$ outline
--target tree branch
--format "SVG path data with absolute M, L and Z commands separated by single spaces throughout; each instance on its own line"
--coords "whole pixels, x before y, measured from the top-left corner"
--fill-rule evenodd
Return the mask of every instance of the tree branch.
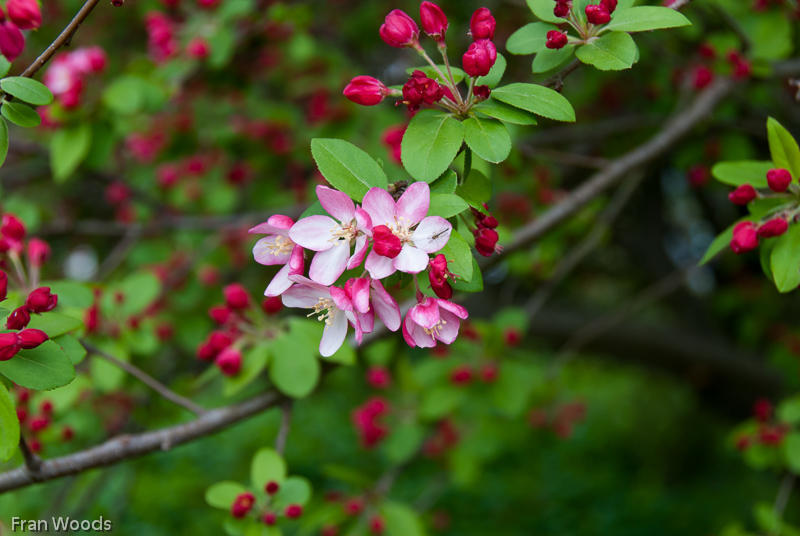
M 292 400 L 286 400 L 281 407 L 281 424 L 276 438 L 275 449 L 279 454 L 283 455 L 285 450 L 287 440 L 290 429 L 292 408 Z

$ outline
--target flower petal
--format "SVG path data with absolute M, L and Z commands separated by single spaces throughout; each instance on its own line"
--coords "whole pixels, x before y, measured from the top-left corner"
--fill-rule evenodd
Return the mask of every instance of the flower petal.
M 402 217 L 413 224 L 421 221 L 428 213 L 430 202 L 430 190 L 429 185 L 425 182 L 415 182 L 409 186 L 397 202 L 395 211 L 398 218 Z
M 345 270 L 349 254 L 349 247 L 343 243 L 325 251 L 319 252 L 313 258 L 310 268 L 309 275 L 312 280 L 324 285 L 331 285 L 340 277 Z
M 300 220 L 290 229 L 289 236 L 293 242 L 307 249 L 314 251 L 325 251 L 334 246 L 332 230 L 336 229 L 340 229 L 340 225 L 334 220 L 328 216 L 320 215 L 314 215 Z
M 345 291 L 338 287 L 332 286 L 330 289 L 331 296 L 333 300 L 336 305 L 340 310 L 349 312 L 353 310 L 353 305 L 350 299 Z
M 276 254 L 278 250 L 276 246 L 277 236 L 273 235 L 258 240 L 253 248 L 253 253 L 255 261 L 263 265 L 279 265 L 286 264 L 289 260 L 292 254 L 293 248 L 289 250 L 284 250 Z M 282 241 L 287 239 L 281 236 Z
M 370 310 L 370 280 L 366 278 L 357 278 L 352 280 L 351 295 L 351 300 L 356 311 L 363 314 Z
M 326 324 L 323 333 L 319 348 L 321 356 L 325 357 L 329 357 L 335 353 L 343 344 L 347 334 L 348 320 L 343 311 L 336 311 L 330 325 Z
M 284 236 L 288 235 L 287 231 L 293 226 L 294 222 L 292 219 L 287 216 L 281 215 L 273 215 L 267 221 L 249 229 L 248 233 L 255 234 L 275 234 Z
M 414 232 L 411 239 L 415 246 L 426 253 L 433 253 L 442 249 L 447 243 L 450 237 L 452 230 L 452 225 L 446 220 L 438 216 L 432 216 L 423 219 Z
M 359 235 L 356 239 L 354 252 L 347 264 L 347 269 L 353 269 L 358 267 L 363 261 L 366 255 L 369 244 L 366 235 Z
M 379 255 L 372 250 L 367 257 L 365 264 L 365 268 L 373 279 L 382 279 L 393 274 L 396 270 L 393 264 L 393 259 Z
M 281 294 L 283 304 L 288 307 L 301 308 L 312 308 L 322 299 L 330 297 L 330 293 L 326 290 L 323 294 L 319 289 L 309 286 L 301 284 L 296 284 Z
M 362 206 L 369 215 L 373 226 L 384 225 L 395 222 L 395 202 L 391 195 L 385 190 L 381 188 L 371 188 L 365 195 L 362 202 Z
M 360 323 L 361 328 L 363 331 L 363 333 L 371 333 L 374 329 L 374 320 L 375 316 L 374 312 L 371 310 L 366 313 L 357 315 Z
M 348 320 L 355 330 L 355 338 L 358 345 L 360 345 L 363 341 L 363 336 L 364 332 L 362 329 L 359 318 L 358 314 L 352 311 L 348 311 L 345 313 Z
M 316 192 L 322 206 L 329 214 L 341 222 L 348 224 L 353 220 L 355 212 L 355 206 L 351 198 L 343 192 L 321 185 L 316 186 Z
M 440 310 L 441 323 L 439 328 L 435 333 L 435 338 L 446 344 L 451 344 L 457 337 L 460 323 L 457 316 L 447 311 Z
M 439 308 L 436 300 L 428 297 L 426 297 L 424 301 L 412 307 L 407 314 L 414 322 L 429 330 L 438 324 L 440 320 Z
M 370 215 L 361 207 L 357 206 L 355 210 L 355 216 L 357 223 L 357 229 L 371 236 L 371 232 L 373 226 Z
M 399 255 L 392 260 L 394 267 L 403 272 L 415 274 L 425 270 L 429 263 L 429 258 L 426 253 L 406 243 L 402 249 Z
M 466 319 L 468 317 L 468 313 L 466 309 L 462 306 L 442 299 L 437 299 L 438 306 L 441 308 L 446 310 L 462 319 Z
M 401 319 L 401 315 L 399 307 L 395 299 L 389 294 L 378 280 L 372 280 L 370 293 L 374 310 L 377 315 L 390 331 L 395 331 L 400 327 Z
M 264 295 L 268 297 L 274 297 L 282 294 L 295 283 L 288 278 L 292 266 L 288 263 L 281 268 L 281 269 L 274 277 L 266 289 Z

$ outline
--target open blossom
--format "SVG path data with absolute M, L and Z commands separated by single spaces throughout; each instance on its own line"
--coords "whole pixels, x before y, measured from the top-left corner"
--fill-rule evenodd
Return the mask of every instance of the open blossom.
M 253 254 L 256 262 L 265 265 L 285 265 L 276 275 L 265 291 L 265 296 L 272 297 L 277 296 L 292 286 L 293 282 L 289 279 L 290 275 L 302 274 L 304 267 L 304 249 L 296 245 L 289 237 L 289 231 L 295 222 L 287 216 L 274 215 L 266 222 L 252 228 L 247 232 L 257 234 L 267 234 L 268 236 L 259 240 L 253 248 Z
M 371 235 L 372 225 L 369 214 L 360 207 L 356 207 L 348 195 L 324 186 L 317 186 L 317 194 L 323 208 L 332 216 L 316 215 L 301 219 L 290 228 L 289 236 L 293 242 L 307 249 L 318 252 L 312 260 L 309 275 L 312 280 L 323 285 L 329 285 L 335 282 L 345 269 L 351 269 L 360 265 L 366 254 L 368 235 Z M 355 243 L 355 252 L 351 257 L 351 247 Z
M 407 273 L 419 273 L 427 267 L 429 262 L 428 254 L 435 253 L 445 246 L 452 230 L 452 225 L 443 218 L 436 216 L 426 217 L 430 203 L 430 189 L 426 182 L 417 182 L 410 185 L 396 203 L 387 191 L 380 188 L 371 188 L 364 197 L 363 205 L 373 224 L 373 249 L 367 257 L 365 266 L 373 279 L 383 279 L 398 270 Z
M 424 301 L 412 307 L 407 314 L 403 326 L 403 337 L 412 348 L 418 346 L 424 348 L 436 347 L 436 341 L 440 341 L 446 344 L 451 344 L 457 337 L 460 324 L 459 319 L 466 319 L 468 315 L 467 310 L 461 306 L 442 299 L 426 297 Z
M 376 314 L 389 330 L 396 331 L 400 328 L 401 320 L 400 308 L 394 298 L 389 294 L 378 280 L 372 280 L 365 278 L 355 278 L 347 281 L 344 288 L 345 294 L 351 302 L 358 321 L 355 325 L 357 341 L 360 345 L 362 333 L 371 333 L 374 328 L 374 318 Z

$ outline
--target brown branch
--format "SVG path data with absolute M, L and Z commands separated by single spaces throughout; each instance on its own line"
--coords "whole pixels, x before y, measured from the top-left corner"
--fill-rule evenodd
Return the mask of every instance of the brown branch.
M 23 72 L 21 76 L 31 78 L 53 57 L 58 50 L 64 46 L 68 46 L 73 36 L 80 26 L 101 0 L 88 0 L 70 23 L 45 51 Z
M 277 405 L 284 399 L 282 395 L 272 391 L 236 405 L 209 411 L 198 418 L 186 423 L 136 435 L 119 436 L 95 447 L 69 455 L 49 460 L 43 461 L 37 474 L 31 474 L 23 467 L 0 474 L 0 493 L 86 471 L 95 468 L 107 466 L 138 457 L 157 451 L 167 451 L 177 446 L 215 433 Z
M 135 377 L 152 389 L 164 398 L 185 409 L 197 415 L 202 415 L 206 413 L 206 410 L 187 398 L 177 394 L 164 385 L 153 378 L 140 369 L 133 365 L 118 359 L 103 351 L 84 339 L 80 341 L 89 353 L 97 357 L 101 358 Z
M 42 459 L 30 449 L 24 437 L 20 435 L 19 447 L 24 459 L 25 469 L 28 473 L 34 476 L 38 475 L 42 464 Z
M 582 64 L 579 59 L 575 58 L 570 63 L 557 73 L 540 84 L 545 87 L 550 87 L 559 92 L 563 89 L 564 83 L 564 79 L 578 68 Z

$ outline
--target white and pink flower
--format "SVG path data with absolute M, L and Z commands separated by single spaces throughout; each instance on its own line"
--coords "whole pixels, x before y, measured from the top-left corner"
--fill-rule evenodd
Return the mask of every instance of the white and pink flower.
M 424 348 L 436 347 L 437 340 L 450 345 L 457 337 L 460 325 L 460 319 L 466 319 L 468 315 L 467 310 L 461 306 L 442 299 L 427 297 L 423 301 L 412 307 L 407 313 L 403 326 L 403 337 L 412 348 L 418 346 Z
M 370 333 L 374 330 L 375 314 L 379 317 L 390 331 L 396 331 L 400 328 L 401 320 L 401 315 L 399 307 L 396 301 L 384 288 L 380 281 L 366 278 L 352 278 L 345 283 L 344 291 L 351 302 L 358 321 L 356 336 L 357 341 L 360 345 L 362 338 L 362 333 Z
M 347 194 L 324 186 L 317 186 L 317 194 L 323 208 L 332 216 L 316 215 L 301 219 L 290 230 L 289 237 L 297 244 L 307 249 L 317 252 L 311 263 L 309 275 L 312 280 L 323 285 L 332 285 L 345 270 L 359 266 L 363 260 L 368 246 L 368 237 L 371 233 L 372 226 L 370 216 L 361 207 L 357 207 Z M 351 255 L 351 248 L 355 243 L 355 252 Z
M 363 204 L 364 210 L 369 214 L 372 224 L 373 249 L 367 257 L 365 267 L 373 279 L 381 279 L 393 274 L 396 270 L 414 274 L 421 272 L 428 266 L 429 260 L 428 254 L 435 253 L 444 247 L 449 239 L 452 227 L 448 221 L 438 216 L 427 216 L 430 203 L 430 192 L 428 184 L 424 182 L 417 182 L 410 185 L 396 203 L 393 198 L 386 190 L 379 188 L 371 188 L 364 197 Z
M 278 296 L 291 287 L 293 283 L 289 277 L 295 275 L 302 275 L 304 268 L 304 249 L 296 245 L 289 237 L 289 231 L 295 223 L 291 218 L 281 215 L 273 215 L 267 221 L 252 228 L 247 232 L 257 234 L 267 234 L 268 236 L 259 240 L 253 248 L 254 260 L 263 265 L 285 265 L 282 269 L 278 272 L 266 289 L 264 295 L 270 297 Z

